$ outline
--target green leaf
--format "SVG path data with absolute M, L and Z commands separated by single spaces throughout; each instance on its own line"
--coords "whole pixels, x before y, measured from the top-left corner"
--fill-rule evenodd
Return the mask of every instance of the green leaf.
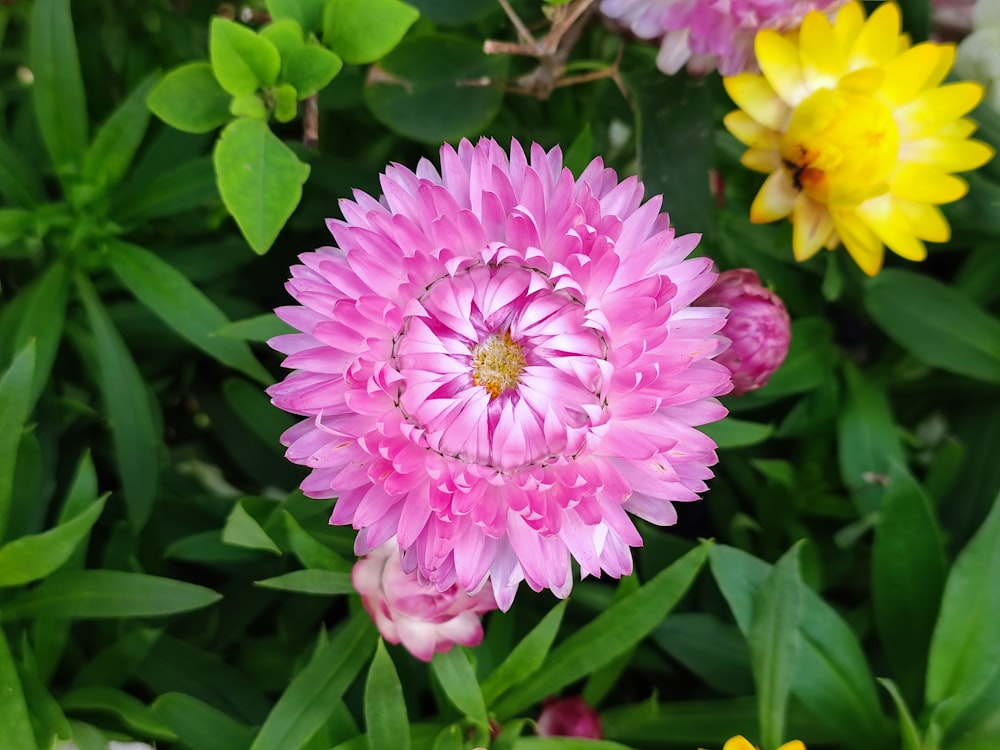
M 323 13 L 326 0 L 267 0 L 267 7 L 273 19 L 277 21 L 284 19 L 291 19 L 296 21 L 303 29 L 317 33 L 321 31 L 323 26 Z
M 503 79 L 510 63 L 505 56 L 486 55 L 479 44 L 467 38 L 434 33 L 409 38 L 381 61 L 374 74 L 369 77 L 363 92 L 365 101 L 377 119 L 395 131 L 410 138 L 435 143 L 481 133 L 499 111 L 503 98 L 503 92 L 496 87 L 464 85 L 464 81 L 483 79 Z
M 275 118 L 278 122 L 283 123 L 289 122 L 295 118 L 297 114 L 297 103 L 298 95 L 294 86 L 287 83 L 282 83 L 275 91 L 275 107 L 274 112 Z
M 488 724 L 488 716 L 482 693 L 465 649 L 460 646 L 456 646 L 446 653 L 435 653 L 431 663 L 431 669 L 439 683 L 453 705 L 468 718 L 484 727 Z
M 365 687 L 364 700 L 365 720 L 369 750 L 410 750 L 410 729 L 402 685 L 390 656 L 386 650 L 383 642 L 379 640 L 373 660 L 370 667 Z
M 96 186 L 107 187 L 118 183 L 127 172 L 146 132 L 150 112 L 146 102 L 153 88 L 158 82 L 160 74 L 154 73 L 141 82 L 111 115 L 98 131 L 84 158 L 83 167 L 83 178 Z
M 218 202 L 219 196 L 211 158 L 205 157 L 186 162 L 162 176 L 144 185 L 138 190 L 126 192 L 116 191 L 112 214 L 119 222 L 133 222 L 171 215 Z
M 220 193 L 227 207 L 254 251 L 262 255 L 270 248 L 280 231 L 299 203 L 302 192 L 301 188 L 309 174 L 309 166 L 300 162 L 293 152 L 272 133 L 265 122 L 258 120 L 244 119 L 233 122 L 224 129 L 214 151 L 213 157 Z
M 30 55 L 28 64 L 34 77 L 32 89 L 38 127 L 53 164 L 60 174 L 80 165 L 88 144 L 88 119 L 84 89 L 70 9 L 70 0 L 37 0 L 32 10 L 29 39 Z
M 323 43 L 349 64 L 367 64 L 382 58 L 399 44 L 406 32 L 419 17 L 419 11 L 399 0 L 371 0 L 361 3 L 350 0 L 326 0 L 323 24 Z
M 261 315 L 229 323 L 214 332 L 215 336 L 225 337 L 257 342 L 265 342 L 274 337 L 295 332 L 293 328 L 272 313 L 267 313 Z
M 708 553 L 707 544 L 692 550 L 657 575 L 637 591 L 621 599 L 570 636 L 553 650 L 538 671 L 509 693 L 493 707 L 499 719 L 508 718 L 604 665 L 640 641 L 657 626 L 688 589 L 701 569 Z
M 376 633 L 367 613 L 359 612 L 336 634 L 328 644 L 320 648 L 303 670 L 294 678 L 268 716 L 250 750 L 296 750 L 304 745 L 326 721 L 344 693 L 354 681 L 375 647 Z
M 0 627 L 0 695 L 4 696 L 0 703 L 0 747 L 14 749 L 34 750 L 38 747 L 36 743 L 16 664 L 8 644 L 4 630 Z
M 798 558 L 800 545 L 794 545 L 775 565 L 755 597 L 753 613 L 747 637 L 757 693 L 761 746 L 777 748 L 785 739 L 787 704 L 796 670 L 800 643 L 799 627 L 803 584 L 800 575 Z
M 730 448 L 745 447 L 758 444 L 765 441 L 774 431 L 772 425 L 756 423 L 738 419 L 732 417 L 728 417 L 720 421 L 698 428 L 715 441 L 720 449 Z
M 89 686 L 73 689 L 61 697 L 61 705 L 67 711 L 98 711 L 108 713 L 118 718 L 125 726 L 143 736 L 170 741 L 177 739 L 176 735 L 162 721 L 151 708 L 133 696 L 121 690 L 105 686 Z
M 877 678 L 879 683 L 883 686 L 890 695 L 896 708 L 899 719 L 901 746 L 900 750 L 923 750 L 919 732 L 905 701 L 897 686 L 890 678 Z
M 106 499 L 106 495 L 99 498 L 84 512 L 72 519 L 42 533 L 18 538 L 0 548 L 0 587 L 19 585 L 46 577 L 64 564 L 71 556 L 79 544 L 87 535 L 101 513 Z
M 303 565 L 308 568 L 349 574 L 352 569 L 352 563 L 343 558 L 303 529 L 296 519 L 287 510 L 282 510 L 288 543 L 293 552 Z
M 263 384 L 270 384 L 274 379 L 257 360 L 246 343 L 229 338 L 214 336 L 214 331 L 230 323 L 228 317 L 180 272 L 153 253 L 140 247 L 122 242 L 115 241 L 108 244 L 108 256 L 111 267 L 130 291 L 171 328 L 195 346 L 219 361 L 241 371 Z
M 259 87 L 274 84 L 281 69 L 280 55 L 273 43 L 249 29 L 231 20 L 216 16 L 211 19 L 209 48 L 212 70 L 221 87 L 234 96 L 253 94 Z
M 833 340 L 833 333 L 829 322 L 822 318 L 807 316 L 794 320 L 792 324 L 792 336 L 789 351 L 785 361 L 772 377 L 766 386 L 759 391 L 750 394 L 744 398 L 760 397 L 775 398 L 813 390 L 829 378 L 839 355 L 839 351 Z
M 354 589 L 350 573 L 316 569 L 302 569 L 277 576 L 255 581 L 255 585 L 265 588 L 308 594 L 330 596 L 353 593 Z
M 192 62 L 180 66 L 168 72 L 150 93 L 147 102 L 149 109 L 164 122 L 181 131 L 192 133 L 206 133 L 220 126 L 230 119 L 229 107 L 231 95 L 220 86 L 210 64 L 205 62 Z
M 749 651 L 744 637 L 735 626 L 721 621 L 714 616 L 706 613 L 677 613 L 669 616 L 654 632 L 652 637 L 661 648 L 707 684 L 726 695 L 740 696 L 753 694 L 754 690 Z
M 119 333 L 114 327 L 89 280 L 78 274 L 76 284 L 94 336 L 100 379 L 99 385 L 104 403 L 111 420 L 111 429 L 117 462 L 130 521 L 134 529 L 141 529 L 149 518 L 156 492 L 159 469 L 158 453 L 159 437 L 150 399 L 144 380 Z
M 264 391 L 240 378 L 230 378 L 223 382 L 223 393 L 227 402 L 241 421 L 245 423 L 251 433 L 255 435 L 268 445 L 279 449 L 281 435 L 299 420 L 273 407 Z
M 248 510 L 247 504 L 253 502 L 254 498 L 243 498 L 234 505 L 232 510 L 228 516 L 222 534 L 223 543 L 245 548 L 265 550 L 280 555 L 282 551 L 258 521 Z
M 602 711 L 601 716 L 605 737 L 623 742 L 660 745 L 665 737 L 680 746 L 705 747 L 720 746 L 732 736 L 748 733 L 756 720 L 755 703 L 752 696 L 720 700 L 688 700 L 657 705 L 655 698 L 642 704 L 621 706 Z
M 16 206 L 29 207 L 34 206 L 44 201 L 45 197 L 39 170 L 19 151 L 7 141 L 2 133 L 0 133 L 0 195 Z
M 0 432 L 0 540 L 5 537 L 13 503 L 15 499 L 14 493 L 15 485 L 14 476 L 22 433 L 30 413 L 31 390 L 35 364 L 35 341 L 31 341 L 17 355 L 11 365 L 0 377 L 0 412 L 4 418 L 3 428 Z
M 175 692 L 169 692 L 158 697 L 152 705 L 153 712 L 177 737 L 189 750 L 230 750 L 248 747 L 253 735 L 250 728 L 240 723 L 224 712 L 213 706 L 187 694 Z
M 947 570 L 943 539 L 930 499 L 924 490 L 902 465 L 892 464 L 872 548 L 872 594 L 875 623 L 887 658 L 902 692 L 911 705 L 919 706 L 930 644 Z
M 481 689 L 487 705 L 492 705 L 500 695 L 519 682 L 536 673 L 543 663 L 559 630 L 567 603 L 563 600 L 557 603 L 545 616 L 514 648 L 507 657 L 490 675 L 482 684 Z
M 1000 322 L 953 289 L 927 276 L 903 270 L 889 269 L 870 280 L 866 286 L 865 307 L 879 326 L 895 341 L 916 358 L 933 367 L 993 383 L 1000 383 Z
M 259 33 L 275 45 L 281 58 L 283 68 L 287 67 L 287 59 L 292 53 L 305 45 L 305 40 L 302 26 L 298 21 L 292 18 L 285 18 L 275 21 L 260 29 Z M 281 76 L 287 79 L 287 75 Z
M 931 643 L 927 676 L 926 701 L 932 705 L 950 698 L 962 702 L 971 701 L 986 688 L 1000 670 L 1000 640 L 997 636 L 997 625 L 1000 621 L 1000 587 L 993 585 L 1000 570 L 1000 497 L 998 497 L 987 519 L 956 560 L 948 576 L 941 603 L 941 608 Z
M 325 48 L 317 45 L 305 45 L 290 53 L 284 61 L 283 78 L 295 88 L 299 99 L 305 99 L 326 87 L 343 67 L 343 63 L 337 55 Z
M 219 600 L 221 596 L 210 589 L 183 581 L 137 573 L 109 570 L 73 570 L 58 572 L 50 576 L 37 586 L 7 604 L 3 611 L 4 618 L 8 620 L 36 617 L 52 617 L 78 619 L 96 619 L 163 616 L 203 608 Z

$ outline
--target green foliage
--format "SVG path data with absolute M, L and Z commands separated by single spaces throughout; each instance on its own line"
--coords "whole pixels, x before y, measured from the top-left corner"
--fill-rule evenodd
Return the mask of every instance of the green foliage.
M 211 65 L 204 62 L 191 62 L 178 67 L 168 73 L 150 94 L 147 101 L 149 109 L 159 118 L 174 128 L 191 133 L 204 133 L 212 131 L 226 122 L 229 118 L 230 95 L 220 85 L 216 78 Z
M 323 41 L 346 62 L 352 64 L 370 63 L 383 57 L 401 41 L 406 32 L 419 18 L 419 13 L 411 6 L 400 0 L 370 0 L 364 3 L 357 3 L 350 0 L 327 0 L 324 8 L 323 25 Z

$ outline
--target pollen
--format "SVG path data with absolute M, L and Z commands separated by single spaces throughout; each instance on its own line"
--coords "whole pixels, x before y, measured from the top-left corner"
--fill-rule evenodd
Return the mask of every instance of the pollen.
M 509 331 L 488 336 L 472 349 L 472 380 L 475 385 L 483 387 L 493 400 L 505 391 L 516 388 L 526 365 L 526 359 L 521 345 L 514 341 Z

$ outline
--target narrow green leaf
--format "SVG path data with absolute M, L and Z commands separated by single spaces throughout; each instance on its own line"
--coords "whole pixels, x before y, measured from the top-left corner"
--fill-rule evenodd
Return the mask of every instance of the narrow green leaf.
M 38 747 L 32 730 L 30 718 L 17 668 L 3 629 L 0 627 L 0 694 L 3 698 L 0 702 L 0 747 L 34 750 Z
M 228 378 L 223 384 L 223 393 L 227 402 L 237 416 L 248 428 L 251 433 L 270 446 L 280 449 L 280 436 L 298 420 L 274 408 L 265 392 L 258 386 L 253 385 L 240 378 Z
M 176 740 L 177 736 L 172 731 L 154 712 L 151 708 L 135 697 L 121 690 L 105 686 L 91 686 L 74 689 L 62 696 L 61 703 L 65 711 L 97 711 L 109 713 L 119 719 L 130 729 L 144 736 L 170 741 Z
M 740 696 L 753 694 L 754 688 L 749 651 L 746 640 L 738 628 L 707 613 L 694 612 L 671 614 L 652 634 L 653 639 L 665 651 L 708 685 L 725 695 Z
M 69 740 L 72 735 L 72 731 L 61 707 L 45 684 L 39 672 L 36 656 L 27 637 L 22 637 L 20 660 L 17 666 L 25 701 L 29 711 L 35 720 L 35 726 L 44 728 L 41 733 L 36 730 L 36 738 L 43 743 L 54 739 Z
M 265 550 L 280 555 L 282 551 L 247 508 L 247 503 L 252 502 L 253 498 L 243 498 L 234 505 L 232 510 L 228 516 L 222 534 L 222 541 L 227 544 L 245 548 Z
M 54 573 L 34 588 L 8 603 L 2 613 L 7 620 L 35 617 L 53 617 L 79 619 L 91 619 L 164 616 L 202 608 L 220 600 L 220 595 L 210 589 L 183 581 L 137 573 L 109 570 L 74 570 Z
M 0 587 L 19 585 L 43 578 L 56 570 L 67 561 L 101 515 L 107 495 L 99 498 L 85 511 L 71 520 L 39 534 L 20 537 L 0 547 Z
M 77 275 L 76 284 L 93 333 L 100 376 L 100 388 L 105 407 L 110 415 L 112 436 L 130 522 L 135 529 L 141 529 L 148 519 L 156 493 L 158 472 L 158 449 L 159 441 L 150 399 L 143 379 L 123 340 L 113 325 L 89 280 Z
M 165 174 L 144 184 L 138 190 L 124 190 L 128 185 L 121 186 L 122 190 L 116 191 L 112 208 L 112 214 L 116 220 L 126 223 L 172 215 L 216 203 L 219 197 L 211 158 L 207 156 L 186 162 Z
M 299 750 L 325 722 L 346 690 L 352 684 L 371 654 L 375 646 L 376 634 L 370 619 L 365 612 L 359 612 L 331 640 L 329 644 L 318 650 L 308 664 L 292 681 L 268 716 L 250 750 Z
M 482 693 L 465 649 L 458 645 L 447 652 L 434 654 L 431 664 L 432 671 L 451 703 L 468 718 L 482 726 L 488 725 L 488 717 Z
M 214 336 L 232 338 L 255 342 L 265 342 L 271 338 L 285 334 L 294 333 L 294 329 L 271 313 L 261 315 L 229 323 L 214 332 Z
M 146 132 L 150 112 L 146 102 L 147 98 L 159 79 L 159 73 L 153 73 L 141 82 L 118 107 L 99 129 L 85 156 L 83 164 L 83 176 L 85 180 L 97 186 L 106 188 L 118 183 L 129 169 Z
M 550 650 L 560 627 L 566 606 L 565 600 L 557 603 L 533 629 L 517 644 L 507 657 L 490 675 L 482 684 L 482 691 L 486 705 L 491 705 L 508 689 L 532 675 L 540 668 Z
M 383 642 L 379 640 L 373 660 L 370 667 L 365 687 L 364 702 L 366 733 L 369 750 L 410 750 L 410 728 L 402 685 L 390 656 L 386 650 Z
M 755 598 L 753 614 L 748 634 L 748 642 L 757 695 L 761 746 L 777 748 L 784 741 L 788 700 L 796 670 L 800 645 L 799 627 L 803 586 L 799 569 L 798 553 L 801 545 L 794 545 L 774 566 Z
M 253 119 L 242 119 L 233 122 L 224 129 L 214 150 L 213 159 L 221 196 L 251 247 L 259 254 L 265 253 L 273 243 L 281 229 L 299 204 L 303 185 L 309 174 L 309 166 L 300 162 L 293 152 L 272 133 L 265 122 Z
M 364 4 L 350 0 L 327 0 L 325 7 L 323 42 L 348 64 L 367 64 L 380 59 L 398 45 L 407 31 L 419 17 L 419 11 L 400 0 L 368 0 Z
M 176 692 L 171 692 L 159 696 L 152 705 L 153 712 L 179 739 L 189 750 L 235 750 L 248 747 L 252 739 L 252 730 L 217 708 L 189 695 Z
M 60 173 L 79 166 L 87 149 L 88 137 L 88 119 L 83 81 L 79 61 L 69 0 L 37 0 L 32 10 L 29 40 L 30 53 L 29 65 L 34 77 L 32 88 L 38 127 L 53 164 Z
M 926 702 L 932 705 L 950 698 L 963 702 L 972 700 L 985 689 L 1000 670 L 1000 640 L 997 636 L 997 625 L 1000 621 L 1000 587 L 993 585 L 1000 570 L 1000 495 L 988 517 L 954 563 L 948 576 L 941 603 L 940 613 L 932 637 L 927 675 Z
M 281 68 L 281 60 L 278 50 L 268 39 L 233 21 L 215 15 L 210 23 L 210 58 L 213 72 L 221 87 L 234 96 L 253 94 L 257 89 L 274 83 Z
M 894 463 L 890 468 L 889 481 L 884 496 L 872 550 L 872 593 L 875 621 L 882 645 L 903 696 L 914 706 L 919 706 L 930 644 L 947 570 L 943 539 L 930 500 L 925 491 L 903 466 Z
M 304 530 L 295 517 L 286 510 L 282 510 L 288 543 L 292 551 L 306 568 L 348 573 L 352 570 L 352 563 L 342 557 Z
M 28 208 L 45 201 L 45 193 L 38 169 L 0 133 L 0 194 L 12 205 Z
M 304 45 L 292 52 L 284 62 L 282 77 L 294 87 L 300 100 L 313 95 L 327 86 L 343 67 L 343 63 L 338 56 L 326 48 L 316 45 Z
M 220 126 L 230 119 L 229 107 L 232 96 L 218 84 L 209 62 L 192 62 L 180 66 L 168 72 L 149 94 L 146 104 L 154 114 L 169 125 L 181 131 L 192 133 L 207 133 Z
M 902 695 L 895 683 L 889 678 L 877 678 L 879 683 L 883 686 L 890 695 L 896 708 L 899 720 L 899 730 L 901 741 L 901 750 L 924 750 L 917 727 Z
M 255 581 L 255 585 L 265 588 L 308 594 L 328 596 L 353 593 L 354 589 L 349 573 L 315 569 L 305 569 L 290 572 L 282 575 Z
M 263 384 L 270 384 L 274 379 L 257 360 L 246 343 L 229 338 L 214 336 L 214 331 L 230 323 L 227 316 L 180 272 L 152 252 L 134 245 L 116 241 L 108 244 L 108 258 L 114 271 L 133 294 L 171 328 L 201 350 L 223 363 L 241 371 Z
M 881 328 L 894 340 L 916 358 L 931 366 L 993 383 L 1000 383 L 1000 321 L 985 312 L 963 295 L 950 287 L 926 275 L 902 270 L 888 269 L 868 281 L 865 299 L 866 308 Z
M 688 589 L 701 569 L 708 553 L 707 544 L 692 550 L 657 575 L 638 590 L 619 601 L 574 633 L 551 652 L 540 669 L 532 676 L 516 687 L 493 707 L 500 720 L 514 715 L 609 662 L 641 640 L 657 626 Z
M 762 424 L 734 418 L 730 416 L 718 422 L 702 426 L 700 429 L 713 439 L 720 449 L 752 446 L 764 442 L 774 431 L 772 424 Z
M 0 414 L 3 414 L 4 425 L 0 432 L 0 540 L 5 537 L 14 499 L 15 482 L 14 478 L 21 436 L 30 413 L 29 408 L 32 382 L 35 365 L 35 341 L 31 341 L 15 357 L 9 368 L 0 375 Z
M 80 458 L 66 494 L 65 500 L 59 516 L 59 522 L 64 523 L 87 511 L 94 503 L 98 496 L 98 484 L 96 472 L 89 450 L 84 450 Z

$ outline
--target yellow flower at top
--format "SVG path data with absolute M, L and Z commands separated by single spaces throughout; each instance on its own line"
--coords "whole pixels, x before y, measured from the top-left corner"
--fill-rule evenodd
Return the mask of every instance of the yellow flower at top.
M 946 242 L 951 231 L 938 205 L 958 200 L 967 193 L 967 183 L 951 173 L 983 166 L 993 155 L 992 147 L 969 138 L 977 126 L 963 117 L 979 103 L 984 91 L 978 83 L 964 82 L 941 85 L 955 58 L 954 45 L 927 42 L 911 46 L 909 36 L 900 32 L 900 10 L 894 3 L 884 3 L 866 20 L 861 4 L 851 1 L 838 12 L 832 24 L 820 11 L 807 13 L 799 30 L 783 34 L 764 29 L 755 37 L 755 51 L 762 73 L 725 77 L 725 88 L 739 108 L 725 116 L 725 127 L 748 148 L 740 160 L 748 168 L 769 174 L 750 208 L 753 223 L 767 223 L 787 217 L 793 222 L 793 255 L 801 262 L 825 247 L 832 250 L 842 243 L 865 274 L 875 275 L 882 267 L 885 246 L 904 258 L 918 262 L 927 256 L 924 241 Z M 744 750 L 727 744 L 725 750 Z
M 759 750 L 754 746 L 743 736 L 736 736 L 729 739 L 724 745 L 723 750 Z M 799 740 L 793 740 L 780 746 L 777 750 L 806 750 L 805 745 Z

